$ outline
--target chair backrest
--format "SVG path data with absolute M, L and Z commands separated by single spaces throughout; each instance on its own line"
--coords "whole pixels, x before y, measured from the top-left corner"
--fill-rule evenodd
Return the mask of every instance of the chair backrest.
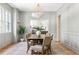
M 50 36 L 50 33 L 46 33 L 46 36 Z
M 27 41 L 28 37 L 30 37 L 32 33 L 27 33 L 26 35 L 26 39 L 27 45 L 29 45 L 29 41 Z
M 26 35 L 26 39 L 27 38 L 31 36 L 31 33 L 27 33 Z
M 52 41 L 53 39 L 53 34 L 51 33 L 47 33 L 46 36 L 50 36 L 51 38 Z
M 52 40 L 53 40 L 53 34 L 50 35 Z
M 26 35 L 26 38 L 28 38 L 28 32 Z
M 43 41 L 43 46 L 50 46 L 51 44 L 51 37 L 50 36 L 46 36 L 44 40 Z
M 32 36 L 31 35 L 31 33 L 28 33 L 28 37 Z

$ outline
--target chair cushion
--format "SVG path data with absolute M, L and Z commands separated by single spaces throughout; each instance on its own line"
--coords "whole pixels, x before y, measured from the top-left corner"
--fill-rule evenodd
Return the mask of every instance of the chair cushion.
M 42 46 L 40 45 L 33 45 L 35 46 L 31 46 L 31 50 L 38 51 L 42 51 Z
M 42 45 L 33 45 L 35 46 L 31 46 L 30 49 L 37 52 L 37 51 L 41 52 L 42 50 Z M 45 49 L 47 49 L 46 45 L 44 48 Z

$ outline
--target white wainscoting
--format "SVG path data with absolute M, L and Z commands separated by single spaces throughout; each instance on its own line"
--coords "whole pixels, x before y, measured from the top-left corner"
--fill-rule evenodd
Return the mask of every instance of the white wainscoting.
M 12 43 L 12 34 L 10 33 L 4 33 L 2 34 L 1 32 L 0 37 L 0 49 L 3 48 Z
M 68 33 L 64 33 L 62 38 L 61 43 L 68 48 L 73 50 L 75 52 L 79 54 L 79 33 L 74 33 L 66 32 Z

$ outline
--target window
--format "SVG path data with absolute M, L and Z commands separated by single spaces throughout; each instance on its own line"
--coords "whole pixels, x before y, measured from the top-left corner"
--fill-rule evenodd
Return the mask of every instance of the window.
M 12 32 L 11 31 L 11 12 L 8 10 L 1 7 L 0 8 L 0 33 Z

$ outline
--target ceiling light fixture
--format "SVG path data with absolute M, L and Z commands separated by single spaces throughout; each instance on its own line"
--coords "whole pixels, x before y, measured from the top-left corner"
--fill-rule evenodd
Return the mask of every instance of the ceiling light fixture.
M 43 13 L 42 14 L 42 9 L 39 3 L 38 3 L 34 9 L 34 12 L 32 13 L 32 17 L 39 18 L 41 17 Z

